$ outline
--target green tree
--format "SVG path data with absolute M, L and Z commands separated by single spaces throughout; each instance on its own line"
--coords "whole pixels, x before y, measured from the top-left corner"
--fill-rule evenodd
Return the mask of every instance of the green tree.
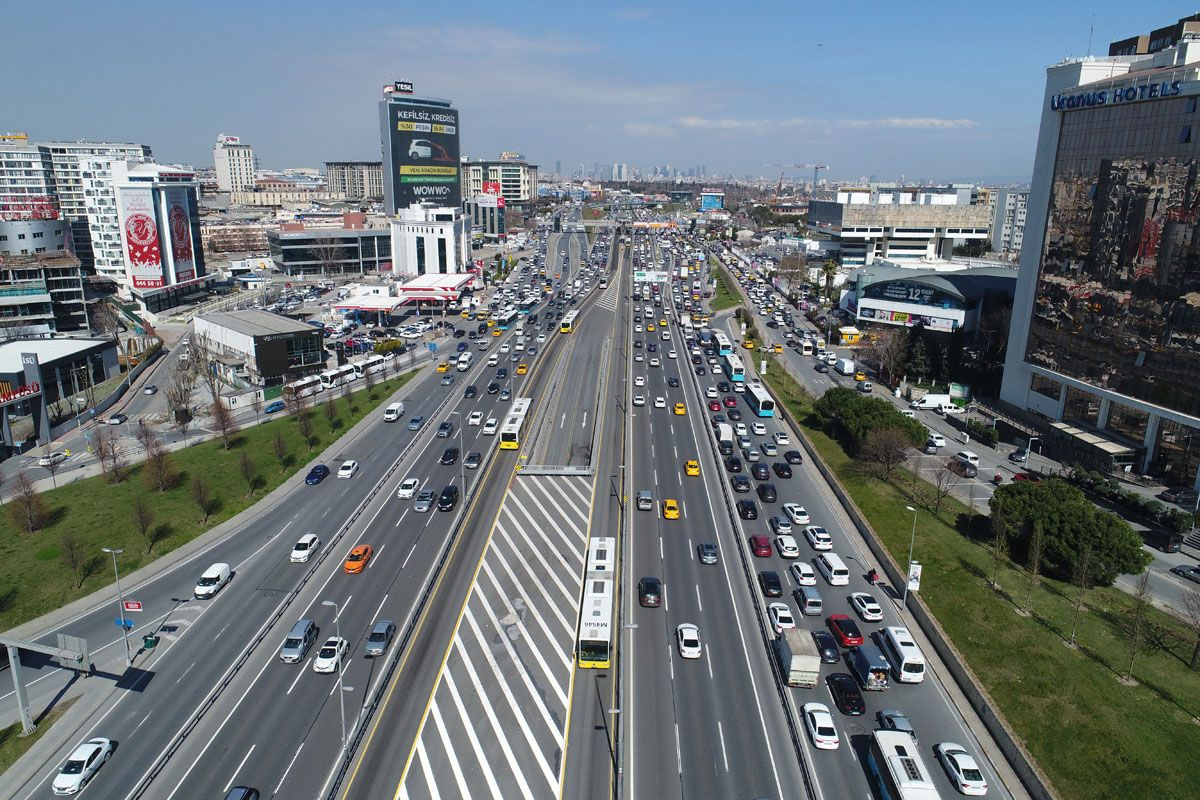
M 931 363 L 928 349 L 923 336 L 914 335 L 911 340 L 911 345 L 909 349 L 907 362 L 909 372 L 919 378 L 931 375 Z
M 838 262 L 834 259 L 827 259 L 822 265 L 821 270 L 824 286 L 824 296 L 832 302 L 833 296 L 833 282 L 838 272 Z

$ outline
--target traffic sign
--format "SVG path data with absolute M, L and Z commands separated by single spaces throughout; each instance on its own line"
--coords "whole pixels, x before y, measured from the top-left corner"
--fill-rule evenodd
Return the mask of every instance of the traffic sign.
M 427 342 L 427 347 L 430 352 L 436 352 L 438 346 L 436 342 Z
M 114 622 L 117 627 L 123 627 L 127 629 L 132 629 L 134 626 L 134 620 L 115 618 Z
M 142 601 L 128 600 L 124 600 L 123 603 L 124 610 L 128 612 L 137 611 L 141 611 L 143 606 Z

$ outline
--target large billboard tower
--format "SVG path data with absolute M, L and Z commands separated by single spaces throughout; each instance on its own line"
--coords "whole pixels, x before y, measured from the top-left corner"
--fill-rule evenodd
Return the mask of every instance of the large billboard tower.
M 459 126 L 458 113 L 448 100 L 414 96 L 412 84 L 405 81 L 397 81 L 384 87 L 384 97 L 379 104 L 385 204 L 389 215 L 414 203 L 428 201 L 440 207 L 461 207 Z

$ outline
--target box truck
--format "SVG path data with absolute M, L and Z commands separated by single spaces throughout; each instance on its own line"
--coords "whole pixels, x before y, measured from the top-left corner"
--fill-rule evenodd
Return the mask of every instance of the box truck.
M 808 631 L 795 628 L 790 628 L 782 631 L 774 643 L 775 652 L 780 667 L 788 686 L 814 688 L 818 683 L 821 663 L 820 656 L 815 643 Z
M 855 365 L 853 359 L 842 358 L 837 360 L 836 365 L 836 369 L 839 374 L 846 375 L 855 375 Z

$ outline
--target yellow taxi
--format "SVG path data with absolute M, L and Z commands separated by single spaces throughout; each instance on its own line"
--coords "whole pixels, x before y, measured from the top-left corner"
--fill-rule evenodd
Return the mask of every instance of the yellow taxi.
M 855 374 L 855 380 L 859 382 L 867 380 L 867 376 L 865 372 L 861 370 L 857 370 Z
M 645 328 L 647 332 L 654 332 L 656 329 L 655 323 L 651 322 L 646 324 Z
M 494 327 L 496 324 L 496 320 L 491 318 L 490 317 L 487 321 L 487 326 L 490 327 Z
M 675 403 L 673 409 L 673 414 L 682 416 L 686 414 L 686 408 L 684 403 L 680 402 L 681 403 Z
M 471 319 L 472 315 L 472 312 L 468 310 L 462 310 L 460 313 L 460 317 L 464 319 Z
M 516 375 L 526 375 L 528 371 L 528 367 L 527 364 L 522 362 L 523 363 L 519 363 L 516 369 Z
M 751 350 L 755 349 L 755 343 L 751 340 L 745 340 L 742 345 L 744 349 Z
M 499 337 L 502 335 L 502 331 L 498 328 L 494 328 L 491 335 L 494 337 Z
M 673 499 L 665 499 L 662 504 L 662 511 L 664 519 L 672 520 L 676 520 L 680 518 L 680 510 L 678 502 Z
M 658 325 L 663 328 L 667 327 L 667 322 L 665 318 L 663 318 L 659 320 Z
M 685 474 L 688 476 L 700 476 L 700 466 L 697 460 L 693 459 L 685 462 Z
M 436 366 L 436 371 L 440 373 L 444 373 L 448 371 L 449 367 L 449 361 L 443 361 Z
M 781 344 L 775 343 L 772 348 L 773 353 L 778 354 L 783 354 L 783 348 Z

